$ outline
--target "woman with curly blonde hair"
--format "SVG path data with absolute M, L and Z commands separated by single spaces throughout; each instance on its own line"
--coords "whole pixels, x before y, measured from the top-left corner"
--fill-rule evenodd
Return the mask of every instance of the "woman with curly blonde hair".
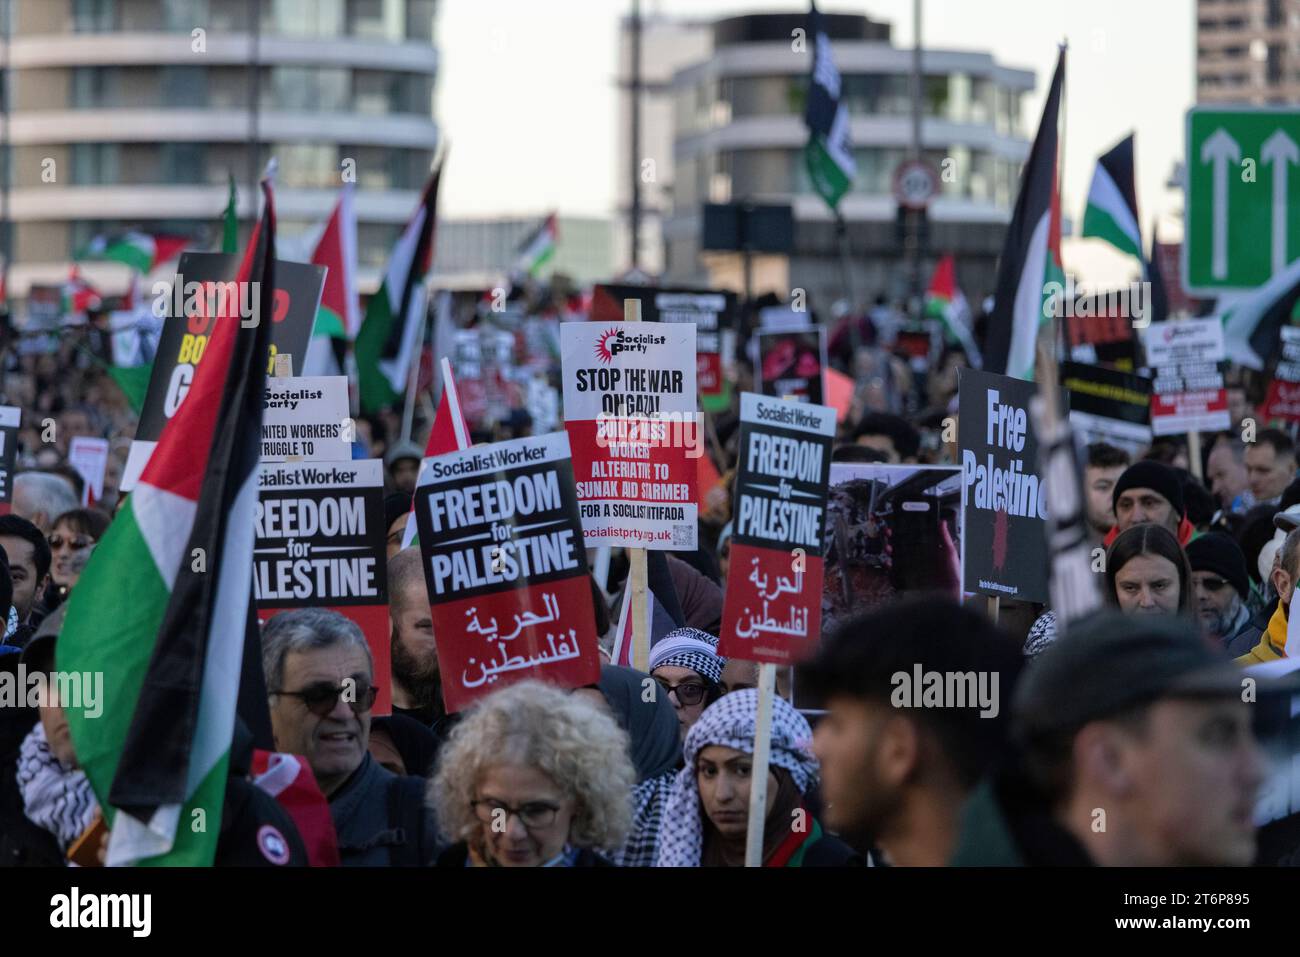
M 443 748 L 437 772 L 427 791 L 444 836 L 453 844 L 438 858 L 438 866 L 598 866 L 611 864 L 599 851 L 619 849 L 625 839 L 631 820 L 630 793 L 637 777 L 628 756 L 628 736 L 610 715 L 581 696 L 571 696 L 552 686 L 525 680 L 489 695 L 468 711 Z

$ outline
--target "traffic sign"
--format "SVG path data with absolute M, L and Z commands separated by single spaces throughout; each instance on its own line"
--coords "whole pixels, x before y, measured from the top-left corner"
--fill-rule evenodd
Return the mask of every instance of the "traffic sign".
M 913 159 L 902 162 L 896 169 L 893 180 L 893 195 L 900 206 L 910 209 L 924 209 L 939 192 L 941 187 L 939 175 L 930 165 L 920 160 Z
M 1300 184 L 1296 168 L 1300 166 L 1300 110 L 1279 107 L 1194 107 L 1187 112 L 1185 170 L 1186 230 L 1183 248 L 1183 280 L 1185 289 L 1193 295 L 1214 296 L 1224 292 L 1246 291 L 1261 285 L 1300 255 Z

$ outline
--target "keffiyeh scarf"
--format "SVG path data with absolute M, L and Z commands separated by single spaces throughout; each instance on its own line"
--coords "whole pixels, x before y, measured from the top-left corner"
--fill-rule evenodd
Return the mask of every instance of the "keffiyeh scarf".
M 685 765 L 678 773 L 664 807 L 656 867 L 699 867 L 702 859 L 704 831 L 703 816 L 695 767 L 698 753 L 710 745 L 723 746 L 753 754 L 758 692 L 752 688 L 725 695 L 706 709 L 687 735 L 684 747 Z M 776 696 L 773 707 L 770 764 L 786 769 L 801 793 L 806 795 L 818 778 L 818 764 L 811 752 L 812 731 L 806 719 L 780 696 Z
M 722 670 L 726 660 L 717 655 L 718 639 L 704 631 L 688 627 L 681 627 L 670 632 L 650 648 L 649 671 L 653 671 L 662 666 L 675 666 L 689 669 L 715 683 L 720 682 Z
M 80 770 L 69 771 L 62 766 L 49 747 L 42 724 L 38 721 L 21 744 L 17 770 L 17 783 L 22 796 L 26 816 L 35 824 L 54 835 L 62 851 L 66 852 L 72 843 L 90 826 L 98 809 L 97 801 L 84 772 Z

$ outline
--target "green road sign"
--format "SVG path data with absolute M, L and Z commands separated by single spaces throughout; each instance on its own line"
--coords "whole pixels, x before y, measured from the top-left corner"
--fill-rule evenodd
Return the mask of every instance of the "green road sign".
M 1300 111 L 1277 107 L 1195 107 L 1187 113 L 1185 173 L 1185 232 L 1182 269 L 1183 283 L 1188 293 L 1204 296 L 1253 289 L 1300 256 Z

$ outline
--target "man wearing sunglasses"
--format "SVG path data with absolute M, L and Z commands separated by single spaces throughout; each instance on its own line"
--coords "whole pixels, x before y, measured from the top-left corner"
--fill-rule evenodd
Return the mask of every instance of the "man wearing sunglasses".
M 299 609 L 274 615 L 262 629 L 263 661 L 276 750 L 304 756 L 329 804 L 343 866 L 428 866 L 437 853 L 436 829 L 423 804 L 424 779 L 395 775 L 376 762 L 368 752 L 371 712 L 378 690 L 373 683 L 373 661 L 363 634 L 356 624 L 339 613 L 322 609 Z
M 1261 629 L 1251 623 L 1251 616 L 1246 603 L 1249 593 L 1249 581 L 1244 553 L 1233 538 L 1223 532 L 1211 531 L 1191 541 L 1184 549 L 1192 571 L 1192 581 L 1196 612 L 1204 635 L 1222 644 L 1231 655 L 1238 656 L 1248 653 L 1259 640 Z

